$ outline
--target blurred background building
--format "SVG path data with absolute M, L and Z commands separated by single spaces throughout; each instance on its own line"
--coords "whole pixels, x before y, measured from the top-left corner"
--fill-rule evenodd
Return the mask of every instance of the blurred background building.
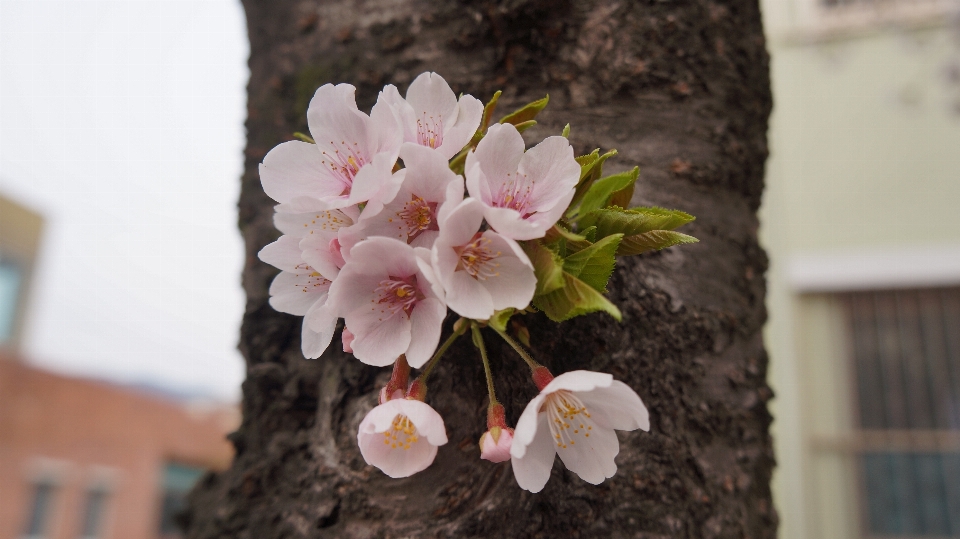
M 769 377 L 777 395 L 772 407 L 778 464 L 774 486 L 783 539 L 934 538 L 960 537 L 960 169 L 960 3 L 955 0 L 763 0 L 775 104 L 769 139 L 771 149 L 760 233 L 770 256 L 767 341 L 771 360 Z
M 185 495 L 207 469 L 225 469 L 233 455 L 225 435 L 239 424 L 237 407 L 213 402 L 184 401 L 174 394 L 51 373 L 27 364 L 18 347 L 26 315 L 25 308 L 43 228 L 42 216 L 0 195 L 0 539 L 171 539 L 179 536 L 174 517 L 183 506 Z

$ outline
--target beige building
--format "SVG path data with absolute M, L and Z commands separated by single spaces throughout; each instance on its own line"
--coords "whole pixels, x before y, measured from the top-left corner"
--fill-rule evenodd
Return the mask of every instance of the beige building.
M 771 357 L 770 381 L 777 395 L 772 407 L 778 465 L 774 485 L 783 539 L 935 538 L 960 537 L 960 184 L 960 3 L 956 0 L 763 0 L 775 100 L 761 235 L 770 256 L 767 341 Z

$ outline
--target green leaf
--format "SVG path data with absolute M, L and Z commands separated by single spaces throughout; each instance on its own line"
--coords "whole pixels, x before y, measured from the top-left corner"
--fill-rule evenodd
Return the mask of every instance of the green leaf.
M 533 265 L 537 283 L 535 295 L 547 294 L 563 286 L 563 261 L 556 252 L 536 241 L 527 241 L 522 243 L 523 248 Z
M 671 230 L 693 221 L 695 217 L 682 211 L 672 210 L 656 207 L 638 207 L 625 210 L 619 207 L 610 207 L 593 211 L 586 219 L 582 219 L 581 223 L 588 222 L 597 226 L 597 235 L 601 237 L 617 233 L 621 233 L 628 237 L 656 230 Z
M 506 325 L 510 318 L 515 312 L 515 308 L 508 308 L 503 310 L 497 311 L 492 315 L 488 321 L 488 324 L 495 329 L 502 331 L 506 331 Z
M 615 206 L 623 208 L 627 208 L 630 204 L 635 190 L 636 181 L 625 188 L 615 192 L 610 198 L 607 204 L 609 206 Z
M 546 97 L 530 103 L 511 113 L 500 119 L 499 123 L 509 123 L 519 126 L 521 124 L 534 119 L 547 105 L 549 101 L 549 94 Z
M 532 127 L 538 123 L 534 120 L 530 120 L 515 125 L 517 131 L 521 133 Z
M 561 135 L 565 138 L 569 138 L 570 129 L 570 125 L 568 122 L 562 131 Z
M 659 250 L 676 245 L 695 243 L 699 240 L 691 236 L 673 231 L 663 230 L 654 230 L 648 232 L 623 238 L 616 254 L 620 256 L 634 255 L 653 250 Z
M 499 89 L 494 94 L 485 106 L 480 125 L 477 132 L 474 137 L 478 142 L 487 128 L 488 127 L 493 113 L 497 106 L 499 98 L 502 93 Z
M 297 139 L 307 143 L 316 144 L 314 139 L 308 135 L 301 132 L 294 132 L 293 137 Z
M 571 207 L 566 214 L 569 218 L 575 215 L 585 215 L 606 205 L 612 194 L 626 188 L 635 183 L 639 173 L 639 167 L 634 167 L 633 169 L 596 180 L 584 195 L 578 208 Z
M 581 166 L 581 176 L 576 188 L 575 194 L 568 209 L 568 215 L 576 208 L 580 201 L 596 179 L 602 174 L 602 164 L 609 158 L 617 154 L 616 150 L 612 150 L 602 155 L 599 154 L 599 150 L 595 150 L 589 154 L 575 158 Z
M 546 314 L 551 320 L 559 322 L 584 314 L 600 311 L 606 312 L 619 321 L 623 318 L 619 309 L 600 293 L 586 283 L 565 272 L 562 274 L 563 286 L 548 294 L 535 296 L 533 301 L 535 306 Z
M 615 257 L 623 235 L 618 234 L 605 237 L 598 242 L 567 257 L 563 262 L 564 271 L 586 283 L 599 292 L 605 293 L 607 284 L 615 265 Z
M 549 244 L 560 240 L 561 239 L 565 239 L 569 241 L 583 241 L 587 239 L 585 236 L 569 231 L 566 227 L 559 222 L 548 229 L 544 237 L 544 241 Z

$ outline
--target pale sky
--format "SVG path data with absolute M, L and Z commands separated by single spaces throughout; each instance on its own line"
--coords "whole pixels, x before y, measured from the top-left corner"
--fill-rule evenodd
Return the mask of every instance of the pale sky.
M 236 209 L 242 165 L 248 49 L 244 16 L 238 0 L 94 1 L 0 0 L 0 192 L 45 215 L 46 229 L 31 297 L 23 352 L 33 364 L 61 372 L 127 383 L 145 382 L 176 390 L 196 392 L 237 400 L 243 375 L 242 359 L 236 348 L 244 300 L 240 284 L 242 245 L 236 226 Z

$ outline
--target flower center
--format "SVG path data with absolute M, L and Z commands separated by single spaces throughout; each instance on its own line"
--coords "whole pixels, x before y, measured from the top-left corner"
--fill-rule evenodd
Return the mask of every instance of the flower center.
M 397 214 L 407 229 L 408 242 L 416 238 L 422 232 L 426 230 L 439 230 L 436 221 L 436 213 L 437 203 L 433 202 L 428 202 L 418 196 L 411 196 L 411 200 L 405 204 L 402 210 Z
M 381 312 L 392 316 L 402 312 L 408 315 L 423 297 L 417 288 L 415 275 L 405 278 L 398 278 L 390 277 L 380 282 L 378 288 L 374 291 L 378 293 L 378 299 L 372 300 L 381 307 Z
M 558 448 L 565 449 L 570 445 L 574 445 L 579 437 L 589 438 L 593 428 L 593 424 L 590 413 L 580 400 L 569 391 L 561 390 L 547 396 L 541 410 L 548 414 L 550 429 Z
M 394 420 L 391 428 L 384 432 L 384 444 L 389 446 L 393 449 L 401 448 L 407 450 L 419 441 L 419 437 L 415 426 L 406 415 L 398 414 Z
M 487 278 L 499 276 L 497 269 L 500 264 L 495 260 L 501 255 L 501 251 L 493 252 L 489 247 L 491 240 L 477 233 L 472 242 L 462 247 L 455 248 L 460 257 L 455 271 L 465 271 L 473 277 L 479 280 L 486 280 Z
M 417 120 L 417 133 L 418 145 L 426 146 L 435 149 L 443 144 L 442 116 L 435 117 L 429 116 L 424 112 L 421 118 Z
M 494 195 L 492 202 L 493 206 L 513 209 L 521 214 L 524 219 L 534 212 L 528 211 L 531 201 L 532 193 L 535 182 L 526 182 L 526 174 L 522 175 L 518 172 L 512 174 L 508 172 L 506 180 L 501 185 L 499 189 Z
M 350 194 L 353 180 L 360 168 L 366 164 L 366 160 L 360 155 L 357 143 L 348 144 L 346 141 L 341 141 L 340 145 L 330 140 L 330 146 L 334 149 L 332 154 L 325 151 L 320 152 L 323 154 L 322 164 L 330 169 L 333 174 L 343 185 L 343 190 L 340 196 L 345 196 Z

